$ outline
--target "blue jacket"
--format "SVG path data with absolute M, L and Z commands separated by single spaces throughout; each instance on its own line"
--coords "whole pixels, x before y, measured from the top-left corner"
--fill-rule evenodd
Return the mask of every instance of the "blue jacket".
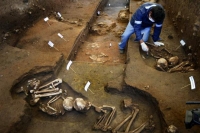
M 152 37 L 154 42 L 155 42 L 160 39 L 159 38 L 161 32 L 163 20 L 162 22 L 151 22 L 149 19 L 149 15 L 150 9 L 154 6 L 159 6 L 163 8 L 160 4 L 153 3 L 147 2 L 149 3 L 146 3 L 140 6 L 136 11 L 132 17 L 130 22 L 131 24 L 134 28 L 136 36 L 136 40 L 138 40 L 138 41 L 142 39 L 141 29 L 142 31 L 142 29 L 148 27 L 152 27 L 154 23 L 155 24 L 153 36 Z

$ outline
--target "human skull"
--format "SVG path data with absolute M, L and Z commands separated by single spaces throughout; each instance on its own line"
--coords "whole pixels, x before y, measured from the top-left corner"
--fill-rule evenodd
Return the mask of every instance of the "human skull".
M 174 56 L 172 57 L 171 57 L 168 59 L 170 67 L 173 67 L 177 65 L 179 61 L 179 60 L 178 56 Z
M 69 97 L 65 98 L 63 102 L 63 106 L 65 110 L 70 111 L 73 109 L 73 105 L 74 99 L 73 97 Z
M 74 108 L 78 111 L 84 111 L 89 109 L 91 105 L 90 102 L 88 102 L 84 100 L 81 98 L 76 98 L 74 102 Z
M 156 68 L 159 69 L 160 69 L 164 71 L 168 68 L 168 63 L 166 59 L 165 58 L 161 58 L 157 60 L 157 63 Z

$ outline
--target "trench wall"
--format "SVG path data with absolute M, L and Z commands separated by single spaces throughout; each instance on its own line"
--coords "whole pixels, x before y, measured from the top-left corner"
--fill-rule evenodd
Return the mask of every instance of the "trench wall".
M 0 29 L 0 34 L 1 36 L 7 32 L 12 30 L 15 28 L 20 28 L 25 29 L 30 26 L 32 26 L 32 23 L 40 17 L 43 17 L 48 15 L 63 8 L 63 5 L 69 2 L 73 2 L 70 0 L 12 0 L 12 2 L 9 1 L 11 0 L 2 0 L 4 1 L 0 1 L 0 24 L 1 22 Z M 194 58 L 197 63 L 198 67 L 199 66 L 200 58 L 200 53 L 199 49 L 200 45 L 200 1 L 198 0 L 159 0 L 164 3 L 164 6 L 168 15 L 171 20 L 170 20 L 174 26 L 177 31 L 178 36 L 179 35 L 180 39 L 182 39 L 186 42 L 186 46 L 185 48 L 186 54 L 191 53 L 192 53 Z M 25 20 L 27 21 L 22 21 Z
M 200 60 L 200 49 L 199 51 L 200 45 L 200 1 L 198 0 L 163 0 L 165 4 L 164 6 L 170 19 L 170 20 L 174 26 L 180 39 L 182 39 L 186 42 L 185 49 L 186 54 L 192 53 L 194 59 L 197 63 L 198 67 L 199 66 Z

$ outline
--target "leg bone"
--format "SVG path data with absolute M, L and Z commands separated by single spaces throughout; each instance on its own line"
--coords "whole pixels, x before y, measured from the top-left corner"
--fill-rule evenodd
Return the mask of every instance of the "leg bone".
M 125 133 L 129 133 L 128 132 L 133 122 L 139 111 L 139 109 L 135 107 L 134 108 L 134 113 L 125 131 Z
M 153 116 L 150 116 L 149 120 L 145 122 L 137 128 L 131 131 L 128 132 L 131 133 L 138 133 L 142 132 L 145 128 L 152 129 L 155 127 L 154 121 L 152 120 L 153 118 Z
M 116 112 L 116 109 L 114 108 L 113 107 L 112 111 L 108 117 L 107 120 L 104 125 L 103 130 L 103 131 L 107 131 L 107 129 L 111 128 L 109 127 L 111 123 Z
M 39 91 L 35 91 L 34 94 L 38 94 L 50 92 L 54 92 L 59 91 L 59 88 L 55 88 L 51 89 L 46 89 Z
M 132 115 L 130 115 L 127 117 L 115 127 L 112 131 L 112 133 L 117 133 L 117 131 L 122 127 L 120 126 L 124 125 L 124 123 L 125 123 L 133 116 L 134 112 L 133 110 L 131 114 Z
M 36 94 L 35 93 L 34 98 L 38 98 L 52 96 L 57 95 L 62 93 L 62 89 L 61 89 L 57 92 L 48 93 L 42 94 Z
M 49 105 L 54 102 L 60 98 L 60 96 L 56 96 L 54 97 L 47 103 L 47 107 L 53 110 L 53 111 L 57 112 L 58 111 Z
M 39 87 L 39 90 L 44 88 L 48 88 L 52 85 L 54 87 L 60 84 L 61 82 L 62 84 L 62 79 L 59 79 L 59 78 L 55 80 L 48 83 L 44 85 Z

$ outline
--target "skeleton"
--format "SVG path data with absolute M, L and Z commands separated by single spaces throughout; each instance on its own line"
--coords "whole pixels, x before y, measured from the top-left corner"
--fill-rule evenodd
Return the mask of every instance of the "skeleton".
M 58 95 L 62 93 L 63 92 L 62 89 L 56 88 L 55 87 L 59 85 L 59 84 L 63 82 L 62 81 L 61 79 L 57 79 L 50 82 L 44 85 L 39 87 L 40 83 L 40 81 L 35 79 L 31 80 L 28 81 L 28 85 L 31 89 L 30 92 L 32 96 L 32 100 L 30 102 L 31 105 L 35 105 L 40 99 L 40 98 L 44 97 L 48 97 Z
M 50 115 L 57 115 L 62 114 L 62 115 L 67 111 L 72 111 L 73 107 L 76 111 L 80 111 L 83 112 L 89 110 L 91 106 L 94 107 L 97 112 L 102 113 L 103 113 L 103 115 L 99 117 L 98 121 L 94 124 L 94 129 L 99 129 L 103 131 L 111 130 L 112 129 L 110 125 L 116 113 L 116 108 L 112 106 L 105 105 L 98 107 L 85 100 L 82 98 L 78 98 L 74 99 L 73 97 L 66 97 L 68 91 L 60 89 L 57 87 L 62 81 L 61 79 L 57 79 L 39 87 L 40 81 L 35 79 L 30 81 L 29 80 L 29 84 L 32 88 L 32 90 L 30 90 L 33 100 L 34 103 L 36 103 L 41 99 L 39 98 L 50 98 L 48 99 L 43 99 L 44 101 L 45 102 L 40 102 L 39 109 L 44 112 Z M 150 119 L 134 130 L 130 131 L 130 128 L 138 113 L 139 113 L 139 109 L 136 107 L 137 105 L 132 103 L 132 100 L 126 100 L 125 98 L 124 103 L 124 107 L 126 108 L 130 108 L 132 111 L 131 115 L 130 115 L 124 120 L 115 127 L 112 131 L 114 133 L 120 133 L 118 130 L 129 120 L 130 120 L 126 129 L 125 132 L 121 132 L 124 133 L 139 133 L 144 130 L 150 130 L 154 129 L 155 126 L 152 120 L 152 116 Z
M 124 102 L 124 107 L 126 108 L 130 108 L 132 111 L 131 115 L 130 115 L 127 117 L 115 127 L 112 131 L 112 133 L 139 133 L 145 129 L 152 130 L 155 126 L 152 120 L 152 119 L 154 117 L 150 116 L 150 120 L 147 121 L 137 128 L 131 131 L 129 131 L 130 128 L 133 122 L 139 111 L 139 109 L 135 106 L 138 106 L 134 104 L 133 105 L 132 100 L 128 99 L 129 100 L 125 99 Z M 125 131 L 126 132 L 123 132 L 117 131 L 130 119 L 131 119 Z
M 188 58 L 187 61 L 182 61 L 184 62 L 179 63 L 179 59 L 178 56 L 173 56 L 166 48 L 153 46 L 153 44 L 146 42 L 147 45 L 148 43 L 150 50 L 150 52 L 151 56 L 157 59 L 156 69 L 166 72 L 187 72 L 194 71 L 195 67 L 195 65 L 193 61 L 191 60 L 193 59 L 192 54 L 188 54 Z
M 110 125 L 116 112 L 116 108 L 112 106 L 104 105 L 101 107 L 97 107 L 94 105 L 91 106 L 95 107 L 95 110 L 99 111 L 97 112 L 101 112 L 105 113 L 103 115 L 99 117 L 99 119 L 95 124 L 93 127 L 95 129 L 101 129 L 103 131 L 111 130 L 111 129 Z M 110 114 L 109 113 L 107 109 L 111 109 Z

